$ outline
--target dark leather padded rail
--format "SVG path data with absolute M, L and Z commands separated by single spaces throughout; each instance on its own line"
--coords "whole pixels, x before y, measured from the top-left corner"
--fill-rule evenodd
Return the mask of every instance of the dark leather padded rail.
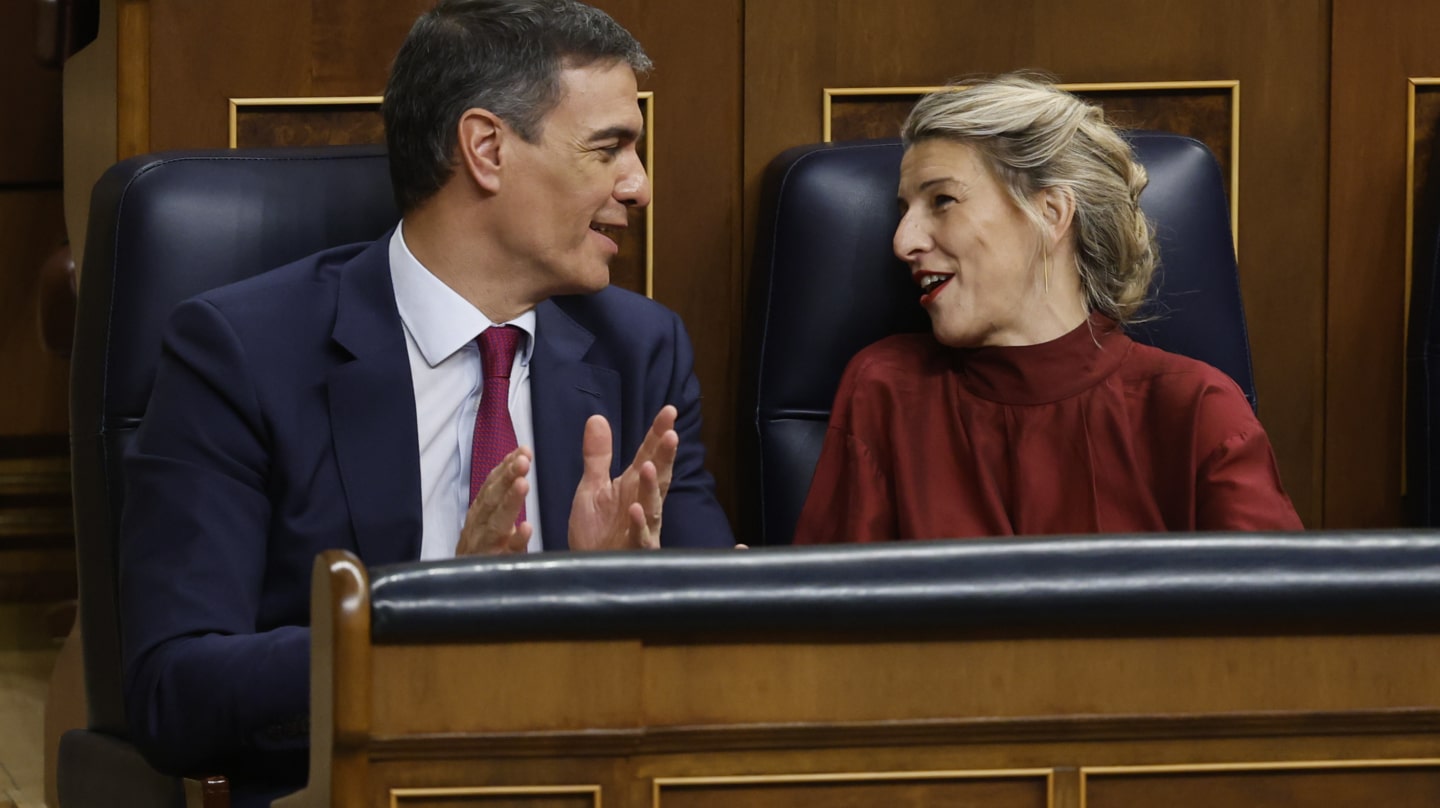
M 500 637 L 671 636 L 845 631 L 850 628 L 982 632 L 1017 629 L 1050 633 L 1119 632 L 1157 627 L 1172 633 L 1218 625 L 1242 629 L 1278 624 L 1321 632 L 1359 625 L 1370 631 L 1440 626 L 1440 534 L 1424 532 L 1313 532 L 1289 534 L 1176 534 L 768 548 L 745 551 L 677 551 L 519 556 L 398 565 L 372 570 L 372 637 L 375 643 L 458 642 Z

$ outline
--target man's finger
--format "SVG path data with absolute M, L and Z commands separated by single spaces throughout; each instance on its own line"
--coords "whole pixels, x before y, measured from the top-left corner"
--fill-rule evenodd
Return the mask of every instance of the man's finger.
M 503 494 L 498 504 L 490 514 L 489 523 L 496 532 L 503 532 L 514 526 L 518 518 L 528 492 L 529 484 L 525 477 L 519 477 L 513 481 Z
M 533 525 L 528 521 L 524 521 L 517 526 L 509 541 L 509 550 L 513 553 L 522 553 L 526 551 L 531 537 L 533 533 Z
M 632 465 L 637 465 L 645 461 L 654 459 L 667 433 L 673 430 L 678 414 L 677 409 L 672 405 L 665 405 L 657 414 L 636 453 Z
M 629 541 L 629 546 L 644 549 L 658 549 L 658 538 L 650 532 L 647 523 L 647 519 L 643 506 L 638 502 L 632 502 L 627 510 Z
M 661 441 L 653 459 L 657 474 L 659 496 L 662 500 L 668 493 L 672 480 L 674 463 L 678 453 L 679 436 L 677 432 L 673 429 L 666 432 Z
M 610 482 L 610 469 L 612 458 L 612 433 L 607 420 L 602 415 L 593 415 L 586 421 L 582 443 L 583 472 L 581 484 L 593 485 Z

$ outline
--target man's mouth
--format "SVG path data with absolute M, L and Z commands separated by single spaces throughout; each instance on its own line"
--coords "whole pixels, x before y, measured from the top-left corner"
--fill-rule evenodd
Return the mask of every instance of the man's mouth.
M 591 230 L 595 231 L 605 236 L 618 243 L 623 226 L 592 222 L 589 226 Z

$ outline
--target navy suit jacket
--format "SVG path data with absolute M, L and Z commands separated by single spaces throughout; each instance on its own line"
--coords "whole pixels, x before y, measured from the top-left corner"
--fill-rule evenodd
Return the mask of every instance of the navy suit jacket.
M 415 405 L 406 343 L 390 279 L 388 240 L 337 248 L 181 303 L 168 325 L 149 409 L 126 458 L 127 490 L 119 553 L 126 705 L 132 732 L 152 763 L 171 772 L 216 768 L 239 779 L 249 770 L 268 779 L 290 764 L 302 772 L 308 698 L 310 577 L 315 554 L 330 548 L 349 549 L 371 566 L 418 559 L 422 523 Z M 589 415 L 605 415 L 614 433 L 613 476 L 629 464 L 657 412 L 667 403 L 678 407 L 679 446 L 661 540 L 665 546 L 730 547 L 735 543 L 702 461 L 699 390 L 688 337 L 677 315 L 640 295 L 611 287 L 593 295 L 555 298 L 539 305 L 531 377 L 540 508 L 546 549 L 564 549 L 570 505 L 582 471 L 581 436 Z

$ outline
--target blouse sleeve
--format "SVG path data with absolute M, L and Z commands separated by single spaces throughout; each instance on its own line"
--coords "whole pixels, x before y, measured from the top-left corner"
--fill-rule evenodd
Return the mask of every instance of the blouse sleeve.
M 875 441 L 884 441 L 885 418 L 869 401 L 866 375 L 872 371 L 863 351 L 848 366 L 837 391 L 826 436 L 793 542 L 797 544 L 886 541 L 898 538 L 897 521 L 889 476 L 872 450 Z
M 794 544 L 886 541 L 896 539 L 895 518 L 887 480 L 863 440 L 832 424 L 827 431 L 826 439 L 794 537 Z
M 1203 413 L 1201 434 L 1222 434 L 1218 446 L 1202 459 L 1197 470 L 1196 530 L 1303 530 L 1303 526 L 1282 484 L 1273 450 L 1266 434 L 1237 387 L 1231 395 L 1212 395 Z

